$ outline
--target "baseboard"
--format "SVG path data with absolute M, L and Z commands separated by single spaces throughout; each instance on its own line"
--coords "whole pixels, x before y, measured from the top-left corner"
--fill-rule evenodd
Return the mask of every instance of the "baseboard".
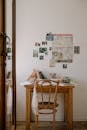
M 83 127 L 87 127 L 87 121 L 73 121 L 73 126 L 76 127 L 81 127 L 79 126 Z M 16 125 L 26 125 L 26 122 L 24 121 L 18 121 L 17 120 Z M 55 123 L 62 124 L 62 122 L 58 121 Z M 52 122 L 50 121 L 45 121 L 48 122 Z
M 73 121 L 73 126 L 76 127 L 84 126 L 87 127 L 87 121 Z

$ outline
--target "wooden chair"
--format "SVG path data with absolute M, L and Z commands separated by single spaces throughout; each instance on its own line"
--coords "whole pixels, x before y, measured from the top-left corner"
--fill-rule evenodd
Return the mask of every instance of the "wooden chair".
M 38 88 L 41 96 L 40 101 L 38 99 L 38 114 L 36 115 L 35 116 L 35 122 L 36 130 L 38 130 L 38 118 L 39 114 L 49 114 L 53 114 L 53 130 L 57 129 L 56 128 L 55 123 L 56 123 L 55 119 L 55 115 L 57 111 L 56 107 L 57 108 L 58 107 L 57 98 L 57 89 L 59 82 L 59 80 L 53 87 L 52 83 L 56 81 L 48 80 L 39 80 L 41 81 L 37 81 L 36 84 L 36 90 L 38 94 Z M 47 96 L 46 98 L 46 94 L 47 92 Z M 54 93 L 53 91 L 54 89 Z M 44 113 L 43 111 L 44 109 Z M 46 111 L 47 109 L 47 113 Z

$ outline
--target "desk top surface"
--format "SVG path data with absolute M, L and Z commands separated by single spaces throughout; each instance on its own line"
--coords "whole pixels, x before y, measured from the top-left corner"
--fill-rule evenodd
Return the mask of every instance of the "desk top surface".
M 66 89 L 70 89 L 76 87 L 72 84 L 67 84 L 63 83 L 62 85 L 62 83 L 58 85 L 58 88 L 63 89 L 61 88 Z M 28 87 L 28 89 L 32 89 L 34 86 L 34 84 L 32 82 L 31 84 L 27 84 L 23 86 L 27 89 Z M 54 88 L 54 85 L 53 86 Z M 44 85 L 44 87 L 45 87 L 45 86 Z M 47 89 L 47 86 L 46 87 Z

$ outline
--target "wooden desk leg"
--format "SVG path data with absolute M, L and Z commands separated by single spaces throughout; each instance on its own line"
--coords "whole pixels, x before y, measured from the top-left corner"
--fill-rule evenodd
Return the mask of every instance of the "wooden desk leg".
M 69 125 L 68 126 L 69 130 L 73 130 L 73 92 L 72 87 L 70 90 L 69 88 L 68 99 L 68 123 Z
M 68 121 L 67 117 L 68 119 L 67 114 L 68 116 L 68 94 L 66 93 L 64 93 L 64 122 L 67 122 Z
M 30 110 L 31 108 L 30 109 L 31 97 L 30 90 L 29 88 L 28 91 L 26 87 L 26 130 L 30 130 Z

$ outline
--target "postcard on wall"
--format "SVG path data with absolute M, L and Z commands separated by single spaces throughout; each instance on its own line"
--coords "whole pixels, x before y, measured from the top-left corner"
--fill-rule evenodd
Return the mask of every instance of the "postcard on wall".
M 80 46 L 74 46 L 74 54 L 80 54 Z
M 59 45 L 57 46 L 61 46 L 66 47 L 72 46 L 73 40 L 73 35 L 71 34 L 54 34 L 54 42 L 57 42 L 55 43 Z
M 49 41 L 53 41 L 54 39 L 54 33 L 53 35 L 50 31 L 50 33 L 47 33 L 46 36 L 46 40 Z
M 73 38 L 72 34 L 57 34 L 55 35 L 56 39 L 53 43 L 52 48 L 52 59 L 56 62 L 54 63 L 59 62 L 72 62 L 73 58 Z
M 33 49 L 33 57 L 38 57 L 38 50 L 37 49 Z
M 40 47 L 39 49 L 39 53 L 43 53 L 47 52 L 47 47 Z
M 44 60 L 44 55 L 40 55 L 39 58 L 40 60 Z

